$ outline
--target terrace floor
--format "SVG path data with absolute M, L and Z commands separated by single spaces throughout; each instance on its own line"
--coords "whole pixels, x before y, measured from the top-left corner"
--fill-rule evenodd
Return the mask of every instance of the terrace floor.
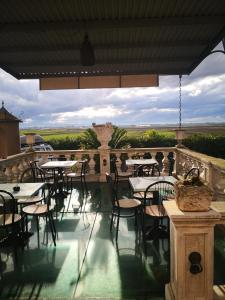
M 31 221 L 29 228 L 34 234 L 24 248 L 17 248 L 17 263 L 11 249 L 0 248 L 0 299 L 71 299 L 75 298 L 84 299 L 98 298 L 103 299 L 164 299 L 164 286 L 169 280 L 169 245 L 166 239 L 147 242 L 147 252 L 144 254 L 140 236 L 135 232 L 132 219 L 125 219 L 121 221 L 118 241 L 116 245 L 114 236 L 110 234 L 109 228 L 110 216 L 110 204 L 109 191 L 106 184 L 88 183 L 88 193 L 84 196 L 78 185 L 74 187 L 72 193 L 61 204 L 61 209 L 55 222 L 58 232 L 57 247 L 53 245 L 50 234 L 43 221 L 40 227 L 40 245 L 37 241 L 36 223 Z M 215 282 L 219 284 L 225 283 L 225 269 L 221 263 L 225 261 L 225 244 L 224 235 L 220 230 L 216 230 L 215 253 Z M 123 182 L 120 187 L 120 194 L 129 195 L 128 183 Z

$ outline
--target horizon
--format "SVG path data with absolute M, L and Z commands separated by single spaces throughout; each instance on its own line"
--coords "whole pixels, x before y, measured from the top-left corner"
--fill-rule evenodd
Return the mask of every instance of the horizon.
M 170 124 L 176 126 L 179 122 L 179 76 L 159 76 L 159 87 L 140 88 L 102 89 L 39 91 L 39 84 L 38 80 L 18 80 L 2 70 L 0 72 L 0 99 L 5 102 L 5 106 L 8 111 L 24 121 L 20 128 L 43 128 L 84 127 L 90 127 L 92 123 L 99 124 L 109 122 L 117 126 L 144 126 L 148 125 L 152 126 Z M 212 123 L 217 124 L 225 122 L 225 96 L 224 92 L 225 80 L 225 55 L 217 53 L 207 57 L 190 75 L 186 75 L 182 77 L 182 124 L 201 124 Z M 221 42 L 216 49 L 222 49 Z

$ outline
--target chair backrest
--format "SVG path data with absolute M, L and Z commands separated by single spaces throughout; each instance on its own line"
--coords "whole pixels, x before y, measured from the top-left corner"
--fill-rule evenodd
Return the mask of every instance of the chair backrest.
M 149 185 L 146 189 L 145 191 L 144 198 L 144 206 L 154 204 L 162 204 L 162 201 L 167 200 L 169 199 L 167 198 L 173 197 L 175 193 L 174 186 L 174 184 L 168 181 L 165 181 L 161 180 L 163 181 L 158 181 Z M 153 193 L 153 197 L 150 203 L 149 202 L 149 193 Z
M 113 207 L 116 203 L 117 205 L 118 207 L 119 205 L 119 203 L 117 193 L 116 185 L 113 180 L 112 176 L 110 174 L 106 173 L 106 180 L 110 188 L 111 192 L 111 200 Z
M 38 160 L 33 160 L 35 161 L 30 161 L 29 163 L 31 168 L 38 168 Z
M 35 167 L 30 167 L 26 169 L 25 169 L 22 174 L 20 178 L 20 182 L 45 182 L 46 180 L 44 171 L 42 169 Z
M 134 176 L 145 177 L 149 176 L 153 177 L 156 176 L 160 176 L 160 170 L 158 165 L 140 165 L 138 166 L 137 166 L 135 171 Z
M 66 155 L 59 155 L 58 160 L 59 161 L 66 161 L 68 159 L 64 156 Z
M 188 179 L 190 177 L 195 176 L 199 177 L 200 176 L 200 172 L 199 168 L 195 167 L 193 168 L 191 168 L 184 176 L 185 179 Z
M 0 218 L 1 218 L 3 222 L 1 222 L 3 226 L 5 226 L 7 214 L 12 214 L 12 226 L 14 222 L 14 216 L 17 210 L 16 204 L 16 200 L 12 194 L 6 191 L 2 190 L 0 190 Z

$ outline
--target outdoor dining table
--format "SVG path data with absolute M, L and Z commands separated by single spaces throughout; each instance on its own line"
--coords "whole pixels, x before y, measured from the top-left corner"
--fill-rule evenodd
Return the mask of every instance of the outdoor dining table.
M 40 166 L 42 167 L 40 168 L 47 169 L 52 169 L 54 174 L 55 175 L 55 170 L 59 171 L 58 172 L 57 176 L 55 176 L 54 177 L 55 183 L 58 184 L 59 189 L 59 193 L 56 195 L 64 197 L 68 193 L 63 191 L 63 185 L 62 187 L 63 182 L 63 171 L 67 169 L 69 169 L 76 165 L 78 161 L 76 160 L 75 160 L 57 161 L 49 161 Z M 60 184 L 59 183 L 60 179 L 62 181 L 62 184 Z
M 166 181 L 170 182 L 174 184 L 177 180 L 175 177 L 171 176 L 157 176 L 155 177 L 131 177 L 129 178 L 129 182 L 133 190 L 133 192 L 144 192 L 148 186 L 158 181 Z
M 43 188 L 46 183 L 44 182 L 36 182 L 34 183 L 8 183 L 0 184 L 0 190 L 2 190 L 6 191 L 10 193 L 14 196 L 15 199 L 28 199 L 35 195 L 39 190 Z M 19 191 L 16 192 L 12 189 L 16 186 L 20 187 L 19 188 Z M 7 196 L 6 197 L 7 199 Z
M 126 159 L 126 164 L 127 166 L 144 165 L 153 165 L 158 164 L 157 160 L 153 159 L 128 159 L 127 161 Z

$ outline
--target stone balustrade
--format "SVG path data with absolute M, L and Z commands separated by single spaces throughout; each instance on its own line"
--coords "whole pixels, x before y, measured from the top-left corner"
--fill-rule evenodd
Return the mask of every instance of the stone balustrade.
M 174 147 L 161 147 L 159 148 L 139 148 L 117 149 L 111 149 L 110 153 L 112 156 L 113 154 L 116 159 L 117 163 L 117 168 L 121 169 L 122 171 L 126 170 L 125 165 L 125 161 L 126 159 L 139 158 L 153 158 L 157 160 L 160 166 L 161 172 L 168 175 L 169 169 L 169 161 L 168 157 L 169 155 L 174 157 L 175 159 L 176 155 L 176 148 Z M 132 171 L 128 169 L 127 171 Z
M 38 162 L 39 166 L 40 166 L 46 162 L 49 161 L 49 157 L 52 157 L 57 159 L 58 157 L 63 156 L 68 160 L 75 160 L 79 161 L 85 159 L 89 160 L 88 161 L 87 166 L 87 174 L 88 172 L 87 180 L 90 181 L 98 181 L 99 176 L 100 172 L 99 155 L 99 151 L 97 150 L 57 150 L 53 151 L 40 151 L 36 152 L 36 159 L 39 163 Z M 79 172 L 80 170 L 81 165 L 77 163 L 76 167 L 76 171 Z
M 203 180 L 207 182 L 214 192 L 214 198 L 217 200 L 225 200 L 225 160 L 212 157 L 186 149 L 171 147 L 162 147 L 158 148 L 138 148 L 116 149 L 109 149 L 108 152 L 111 158 L 117 158 L 117 168 L 125 171 L 126 169 L 125 160 L 133 158 L 147 158 L 151 157 L 156 159 L 159 163 L 162 174 L 168 174 L 169 162 L 168 156 L 173 156 L 175 160 L 174 174 L 179 175 L 184 175 L 189 170 L 194 167 L 198 167 L 200 170 L 200 175 Z M 38 160 L 39 164 L 40 165 L 49 160 L 49 156 L 58 157 L 62 155 L 69 159 L 80 160 L 86 158 L 88 159 L 88 172 L 87 181 L 98 181 L 104 177 L 103 170 L 101 173 L 102 164 L 101 159 L 106 158 L 101 155 L 101 149 L 96 149 L 94 150 L 59 150 L 46 152 L 42 151 L 37 152 L 23 153 L 11 156 L 6 159 L 0 160 L 0 182 L 16 182 L 24 170 L 28 167 L 31 160 Z M 103 155 L 107 155 L 105 151 Z M 79 164 L 77 167 L 79 172 Z
M 176 174 L 183 175 L 189 170 L 194 167 L 199 168 L 200 172 L 200 176 L 204 181 L 208 183 L 208 184 L 214 192 L 214 199 L 216 200 L 225 201 L 225 160 L 216 158 L 193 151 L 186 149 L 177 148 L 176 155 L 176 164 L 175 168 L 176 170 Z
M 24 170 L 29 167 L 29 162 L 34 160 L 35 158 L 36 153 L 34 152 L 30 152 L 28 153 L 22 153 L 15 155 L 10 156 L 6 159 L 4 159 L 0 160 L 0 181 L 1 183 L 8 182 L 17 182 L 19 179 Z

